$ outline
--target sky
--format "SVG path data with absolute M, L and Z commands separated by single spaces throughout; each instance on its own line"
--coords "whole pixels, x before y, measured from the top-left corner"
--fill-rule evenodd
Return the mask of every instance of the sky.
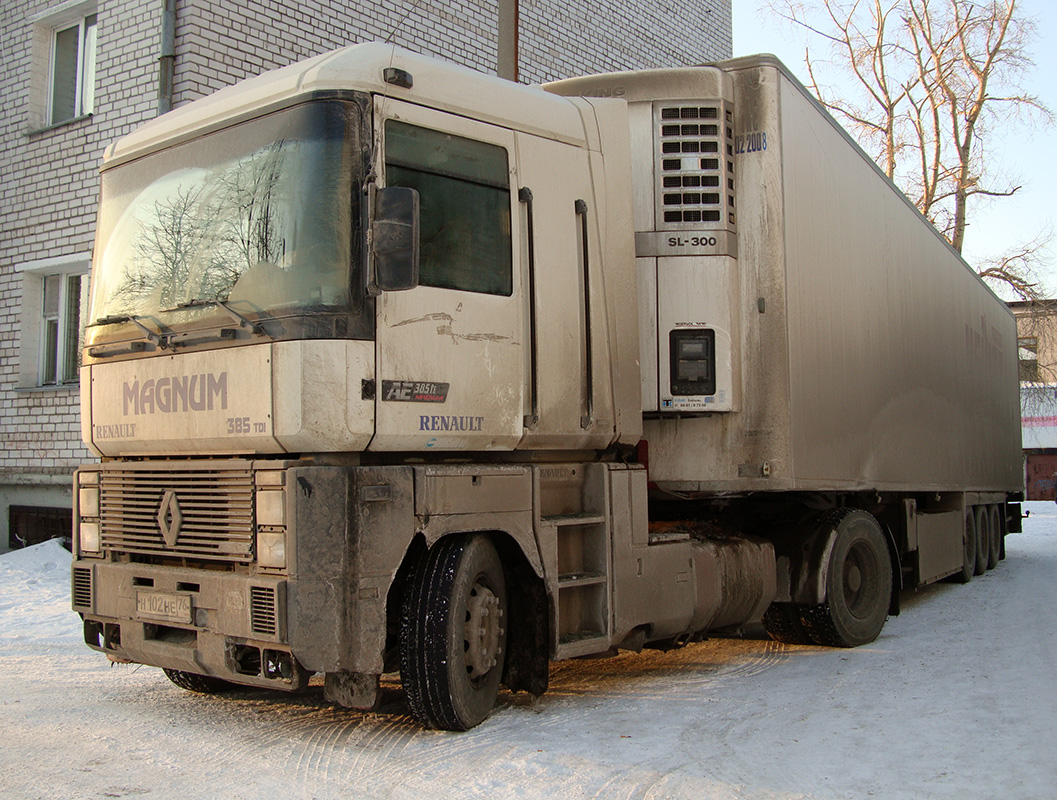
M 1057 231 L 1057 215 L 1054 211 L 1055 189 L 1057 185 L 1057 124 L 1034 123 L 1019 129 L 1010 128 L 989 141 L 988 150 L 1007 176 L 1022 187 L 1013 197 L 995 200 L 971 213 L 963 254 L 971 264 L 978 265 L 988 257 L 999 255 L 1017 244 L 1031 240 L 1042 231 Z M 826 45 L 789 25 L 763 3 L 733 0 L 733 51 L 735 56 L 769 52 L 778 56 L 801 81 L 805 81 L 804 52 L 806 45 L 816 55 L 826 56 Z M 1035 95 L 1057 114 L 1057 5 L 1051 0 L 1021 0 L 1022 14 L 1036 19 L 1037 31 L 1030 54 L 1036 66 L 1033 74 L 1021 90 Z M 1056 236 L 1045 252 L 1040 272 L 1047 296 L 1057 298 L 1057 240 Z

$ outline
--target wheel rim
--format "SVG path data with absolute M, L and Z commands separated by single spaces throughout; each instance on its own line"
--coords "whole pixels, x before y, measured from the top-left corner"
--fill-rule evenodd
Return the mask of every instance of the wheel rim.
M 466 608 L 465 622 L 463 628 L 464 659 L 468 678 L 475 684 L 480 683 L 496 664 L 500 653 L 499 640 L 503 632 L 501 624 L 502 611 L 498 597 L 478 578 L 471 588 Z
M 859 541 L 850 548 L 844 563 L 842 573 L 842 587 L 845 604 L 850 613 L 858 619 L 865 619 L 871 614 L 876 605 L 878 585 L 877 578 L 878 566 L 870 548 L 866 543 Z

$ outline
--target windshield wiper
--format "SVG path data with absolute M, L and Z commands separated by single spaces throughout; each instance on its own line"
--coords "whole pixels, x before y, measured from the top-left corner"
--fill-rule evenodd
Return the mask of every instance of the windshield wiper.
M 225 311 L 240 328 L 247 328 L 255 335 L 268 335 L 262 325 L 253 322 L 245 316 L 229 306 L 225 301 L 215 298 L 195 298 L 178 304 L 173 308 L 163 311 L 171 311 L 205 307 L 217 307 Z
M 123 314 L 116 314 L 98 318 L 88 327 L 98 326 L 102 326 L 121 323 L 130 322 L 142 331 L 147 341 L 163 349 L 167 347 L 164 335 L 159 331 L 155 331 L 148 327 L 141 320 L 145 318 L 137 315 Z M 96 355 L 94 348 L 89 351 L 90 355 Z

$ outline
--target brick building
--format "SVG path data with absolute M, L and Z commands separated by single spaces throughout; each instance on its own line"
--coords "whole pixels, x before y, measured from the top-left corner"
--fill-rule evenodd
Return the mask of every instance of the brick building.
M 90 455 L 80 440 L 78 373 L 79 343 L 85 321 L 97 194 L 97 169 L 104 146 L 157 114 L 255 74 L 352 43 L 382 39 L 486 72 L 496 72 L 500 6 L 518 8 L 519 80 L 530 83 L 593 72 L 693 64 L 731 56 L 731 0 L 701 0 L 676 6 L 657 0 L 603 0 L 576 4 L 563 0 L 448 0 L 395 2 L 331 0 L 0 0 L 0 102 L 5 111 L 0 126 L 0 440 L 0 552 L 69 530 L 70 473 Z
M 1009 303 L 1017 321 L 1019 370 L 1021 394 L 1022 428 L 1022 445 L 1025 457 L 1025 475 L 1026 497 L 1030 500 L 1057 500 L 1057 300 L 1046 299 L 1035 301 L 1018 301 Z

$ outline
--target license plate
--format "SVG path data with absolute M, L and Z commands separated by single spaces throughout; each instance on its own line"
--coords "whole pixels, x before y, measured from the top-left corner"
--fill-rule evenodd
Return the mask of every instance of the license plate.
M 137 592 L 137 612 L 140 617 L 188 624 L 192 622 L 191 609 L 191 597 L 187 595 L 157 592 Z

